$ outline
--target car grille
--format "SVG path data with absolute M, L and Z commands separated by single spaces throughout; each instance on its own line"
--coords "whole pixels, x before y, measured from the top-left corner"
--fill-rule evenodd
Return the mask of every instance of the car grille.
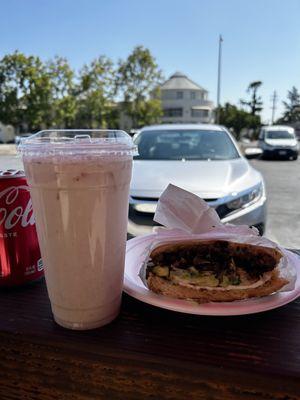
M 220 219 L 224 218 L 234 210 L 229 209 L 226 204 L 222 204 L 218 206 L 215 209 Z M 158 202 L 159 198 L 149 197 L 136 196 L 132 196 L 130 197 L 134 200 L 141 201 L 149 201 Z M 219 200 L 215 198 L 209 198 L 205 199 L 202 200 L 204 200 L 208 203 L 213 202 L 217 200 Z
M 148 197 L 132 196 L 131 197 L 132 199 L 142 201 L 156 201 L 156 203 L 159 199 L 158 198 Z M 211 198 L 213 199 L 202 199 L 205 200 L 207 202 L 213 202 L 217 200 L 216 198 Z
M 131 198 L 135 200 L 146 201 L 156 201 L 157 203 L 158 199 L 159 198 L 147 197 L 131 196 Z

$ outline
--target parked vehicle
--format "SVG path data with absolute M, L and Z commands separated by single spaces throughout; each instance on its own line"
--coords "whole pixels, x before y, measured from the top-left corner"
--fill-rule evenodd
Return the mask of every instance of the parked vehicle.
M 288 159 L 292 158 L 294 160 L 298 159 L 299 148 L 299 144 L 295 134 L 294 128 L 286 126 L 265 126 L 260 130 L 258 145 L 263 150 L 262 157 L 265 158 L 283 158 Z
M 5 125 L 0 122 L 0 144 L 5 144 L 14 143 L 15 133 L 15 131 L 12 125 Z
M 263 233 L 266 221 L 266 196 L 264 182 L 261 174 L 252 167 L 242 155 L 235 141 L 227 130 L 223 127 L 215 125 L 199 124 L 187 125 L 183 124 L 173 125 L 160 125 L 143 128 L 134 138 L 135 143 L 138 147 L 139 155 L 134 158 L 133 173 L 130 196 L 130 209 L 140 213 L 154 213 L 156 208 L 158 199 L 169 183 L 179 186 L 200 196 L 211 206 L 215 208 L 223 222 L 252 225 L 256 226 Z

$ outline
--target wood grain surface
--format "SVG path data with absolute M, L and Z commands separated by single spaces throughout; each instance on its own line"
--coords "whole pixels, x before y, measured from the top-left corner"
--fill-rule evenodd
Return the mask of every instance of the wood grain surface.
M 85 332 L 70 331 L 60 327 L 53 321 L 44 281 L 31 286 L 0 292 L 0 400 L 109 399 L 195 399 L 214 400 L 260 399 L 289 400 L 300 399 L 300 299 L 276 310 L 254 315 L 234 317 L 210 317 L 187 315 L 160 309 L 150 306 L 124 295 L 120 316 L 111 324 L 103 328 Z

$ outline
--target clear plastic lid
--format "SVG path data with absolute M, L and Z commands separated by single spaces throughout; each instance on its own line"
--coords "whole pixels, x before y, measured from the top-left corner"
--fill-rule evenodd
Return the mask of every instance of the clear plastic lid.
M 18 151 L 22 154 L 28 155 L 47 154 L 97 154 L 108 155 L 112 154 L 129 155 L 134 155 L 137 151 L 131 137 L 126 132 L 119 130 L 92 130 L 85 129 L 81 130 L 44 130 L 23 139 L 18 147 Z

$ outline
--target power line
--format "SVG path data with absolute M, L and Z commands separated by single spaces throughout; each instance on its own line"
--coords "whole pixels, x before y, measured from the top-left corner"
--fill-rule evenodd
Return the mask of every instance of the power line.
M 276 90 L 275 89 L 271 98 L 272 104 L 271 110 L 272 108 L 272 114 L 271 121 L 272 125 L 273 125 L 275 118 L 275 113 L 277 108 L 277 104 L 278 98 Z

